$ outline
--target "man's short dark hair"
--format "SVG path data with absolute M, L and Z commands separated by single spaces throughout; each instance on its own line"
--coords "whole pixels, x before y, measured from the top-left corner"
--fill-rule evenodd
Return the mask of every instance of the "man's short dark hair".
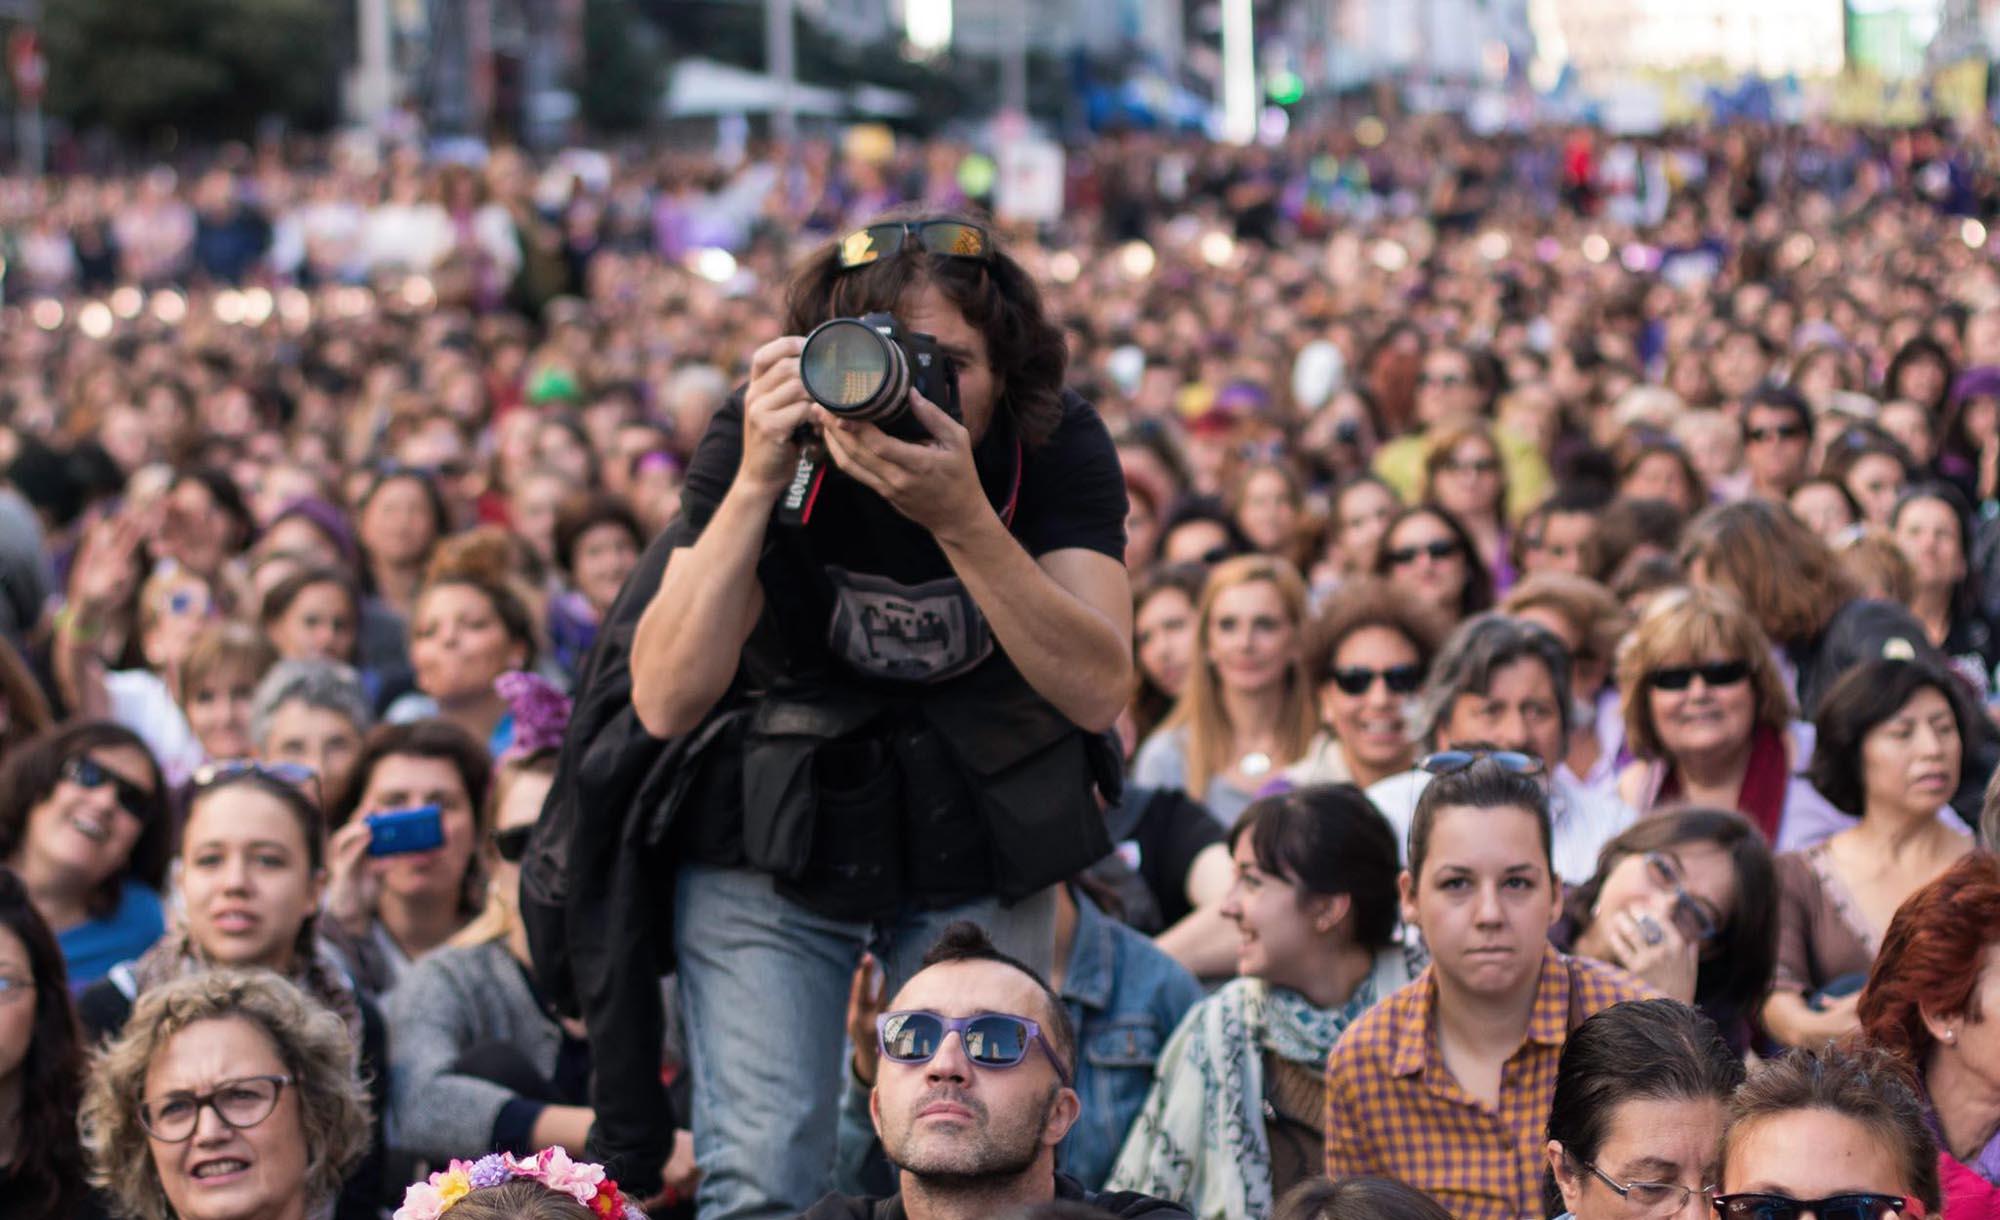
M 1796 422 L 1804 429 L 1806 438 L 1811 440 L 1815 421 L 1811 407 L 1803 397 L 1789 387 L 1771 385 L 1759 388 L 1752 396 L 1744 411 L 1745 425 L 1747 429 L 1748 411 L 1758 408 L 1789 411 L 1794 417 Z
M 967 961 L 987 961 L 1009 967 L 1031 978 L 1043 994 L 1048 1018 L 1043 1024 L 1057 1057 L 1071 1081 L 1076 1077 L 1076 1032 L 1064 1002 L 1039 973 L 1020 960 L 1000 950 L 981 926 L 969 920 L 957 920 L 948 925 L 921 960 L 920 968 Z

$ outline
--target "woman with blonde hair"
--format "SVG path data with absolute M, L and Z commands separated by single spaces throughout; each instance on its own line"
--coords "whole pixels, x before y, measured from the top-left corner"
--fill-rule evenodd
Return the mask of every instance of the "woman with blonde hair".
M 139 1220 L 192 1219 L 217 1213 L 212 1199 L 220 1192 L 201 1171 L 224 1160 L 238 1164 L 227 1214 L 244 1220 L 293 1220 L 322 1213 L 365 1152 L 370 1121 L 348 1028 L 337 1015 L 276 974 L 261 970 L 215 969 L 166 982 L 142 996 L 121 1035 L 100 1054 L 91 1070 L 80 1118 L 93 1183 L 108 1193 L 117 1214 Z
M 1789 731 L 1792 704 L 1768 641 L 1748 612 L 1733 599 L 1712 589 L 1688 587 L 1668 591 L 1652 601 L 1618 660 L 1618 685 L 1624 693 L 1626 740 L 1637 760 L 1625 768 L 1618 781 L 1619 796 L 1642 814 L 1682 804 L 1737 810 L 1751 820 L 1778 851 L 1789 850 L 1818 841 L 1850 822 L 1797 773 L 1805 754 Z
M 1425 458 L 1421 502 L 1445 509 L 1465 528 L 1476 544 L 1478 561 L 1492 573 L 1497 591 L 1504 592 L 1514 581 L 1506 513 L 1508 490 L 1506 469 L 1500 447 L 1490 427 L 1482 421 L 1468 418 L 1432 429 Z
M 1247 555 L 1220 563 L 1211 573 L 1198 608 L 1197 636 L 1200 658 L 1189 674 L 1186 690 L 1159 729 L 1140 746 L 1133 763 L 1132 782 L 1144 787 L 1181 788 L 1205 803 L 1217 820 L 1232 822 L 1267 780 L 1304 756 L 1318 727 L 1311 685 L 1302 660 L 1307 610 L 1307 590 L 1297 570 L 1283 560 Z

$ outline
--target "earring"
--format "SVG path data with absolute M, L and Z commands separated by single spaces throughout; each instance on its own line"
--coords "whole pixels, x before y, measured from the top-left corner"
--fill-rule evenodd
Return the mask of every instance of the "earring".
M 1946 1030 L 1943 1036 L 1943 1040 L 1948 1044 L 1955 1044 L 1957 1031 L 1953 1030 Z

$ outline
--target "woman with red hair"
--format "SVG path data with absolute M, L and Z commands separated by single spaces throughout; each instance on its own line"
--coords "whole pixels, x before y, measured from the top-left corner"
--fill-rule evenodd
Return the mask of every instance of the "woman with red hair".
M 1943 1220 L 1990 1220 L 2000 1216 L 2000 973 L 1993 948 L 2000 943 L 2000 856 L 1980 850 L 1966 855 L 1904 901 L 1890 924 L 1857 1008 L 1865 1037 L 1903 1061 L 1922 1082 L 1939 1146 L 1939 1171 L 1946 1198 Z

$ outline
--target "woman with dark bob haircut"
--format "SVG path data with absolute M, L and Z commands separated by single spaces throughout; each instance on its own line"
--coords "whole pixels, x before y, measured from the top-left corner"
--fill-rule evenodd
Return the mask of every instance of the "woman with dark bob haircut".
M 1770 987 L 1777 947 L 1773 856 L 1756 828 L 1734 811 L 1685 807 L 1644 818 L 1606 843 L 1594 875 L 1565 898 L 1563 916 L 1550 935 L 1558 948 L 1619 966 L 1674 998 L 1696 1005 L 1717 1024 L 1736 1051 L 1748 1050 L 1751 1019 Z
M 1496 595 L 1493 574 L 1481 557 L 1472 533 L 1450 512 L 1428 504 L 1398 510 L 1381 534 L 1371 573 L 1389 582 L 1401 594 L 1423 600 L 1454 623 L 1492 608 Z
M 1613 1004 L 1583 1021 L 1563 1042 L 1547 1127 L 1547 1206 L 1577 1220 L 1616 1220 L 1629 1215 L 1675 1216 L 1716 1182 L 1716 1152 L 1729 1096 L 1745 1077 L 1742 1057 L 1726 1045 L 1713 1022 L 1695 1008 L 1669 998 Z
M 84 1201 L 84 1159 L 74 1119 L 82 1096 L 83 1055 L 62 956 L 52 932 L 36 911 L 18 877 L 0 867 L 0 977 L 7 990 L 0 993 L 0 1195 L 8 1215 L 66 1217 L 78 1214 Z
M 1335 1181 L 1320 1177 L 1301 1183 L 1279 1200 L 1272 1213 L 1272 1220 L 1450 1220 L 1450 1214 L 1428 1195 L 1395 1179 L 1362 1175 Z
M 1268 1216 L 1274 1198 L 1297 1182 L 1323 1173 L 1324 1088 L 1321 1073 L 1334 1042 L 1356 1017 L 1418 973 L 1396 937 L 1398 852 L 1391 826 L 1359 790 L 1351 785 L 1321 785 L 1258 800 L 1246 808 L 1229 833 L 1237 877 L 1220 913 L 1241 929 L 1237 978 L 1190 1010 L 1158 1059 L 1155 1086 L 1131 1129 L 1106 1186 L 1181 1201 L 1199 1216 Z M 1262 1131 L 1245 1120 L 1261 1114 Z
M 895 311 L 925 285 L 935 288 L 986 340 L 988 362 L 1001 392 L 998 406 L 1006 412 L 1025 446 L 1035 449 L 1053 435 L 1064 414 L 1062 400 L 1067 358 L 1065 334 L 1043 310 L 1042 296 L 1026 269 L 989 239 L 984 257 L 935 257 L 907 232 L 899 250 L 883 256 L 871 250 L 847 251 L 856 235 L 821 246 L 793 278 L 786 308 L 783 334 L 806 335 L 824 320 Z M 986 223 L 970 216 L 913 205 L 884 212 L 868 225 L 950 222 L 987 232 Z
M 172 830 L 161 769 L 141 739 L 129 729 L 109 722 L 85 721 L 50 730 L 19 747 L 0 766 L 0 862 L 13 869 L 62 946 L 72 989 L 94 982 L 118 962 L 139 955 L 165 930 L 159 895 L 171 853 Z
M 1775 986 L 1763 1009 L 1764 1025 L 1775 1038 L 1790 1045 L 1810 1045 L 1855 1031 L 1857 994 L 1877 954 L 1890 918 L 1903 901 L 1973 848 L 1964 824 L 1946 805 L 1958 788 L 1974 714 L 1964 707 L 1957 680 L 1934 663 L 1875 659 L 1855 666 L 1827 693 L 1817 718 L 1818 740 L 1807 775 L 1833 804 L 1859 821 L 1818 843 L 1777 858 L 1780 944 Z
M 1884 1050 L 1827 1044 L 1821 1049 L 1795 1049 L 1761 1064 L 1733 1094 L 1722 1144 L 1714 1210 L 1722 1220 L 1759 1220 L 1770 1215 L 1798 1218 L 1804 1204 L 1823 1220 L 1831 1215 L 1879 1220 L 1935 1215 L 1942 1204 L 1935 1142 L 1925 1119 L 1924 1106 L 1901 1062 Z
M 1866 1040 L 1897 1058 L 1915 1076 L 1930 1111 L 1930 1127 L 1939 1137 L 1938 1170 L 1946 1197 L 1945 1220 L 1968 1220 L 2000 1214 L 2000 1099 L 1989 1082 L 2000 1078 L 2000 969 L 1993 949 L 2000 944 L 2000 857 L 1983 850 L 1966 855 L 1903 903 L 1890 924 L 1858 1008 Z

